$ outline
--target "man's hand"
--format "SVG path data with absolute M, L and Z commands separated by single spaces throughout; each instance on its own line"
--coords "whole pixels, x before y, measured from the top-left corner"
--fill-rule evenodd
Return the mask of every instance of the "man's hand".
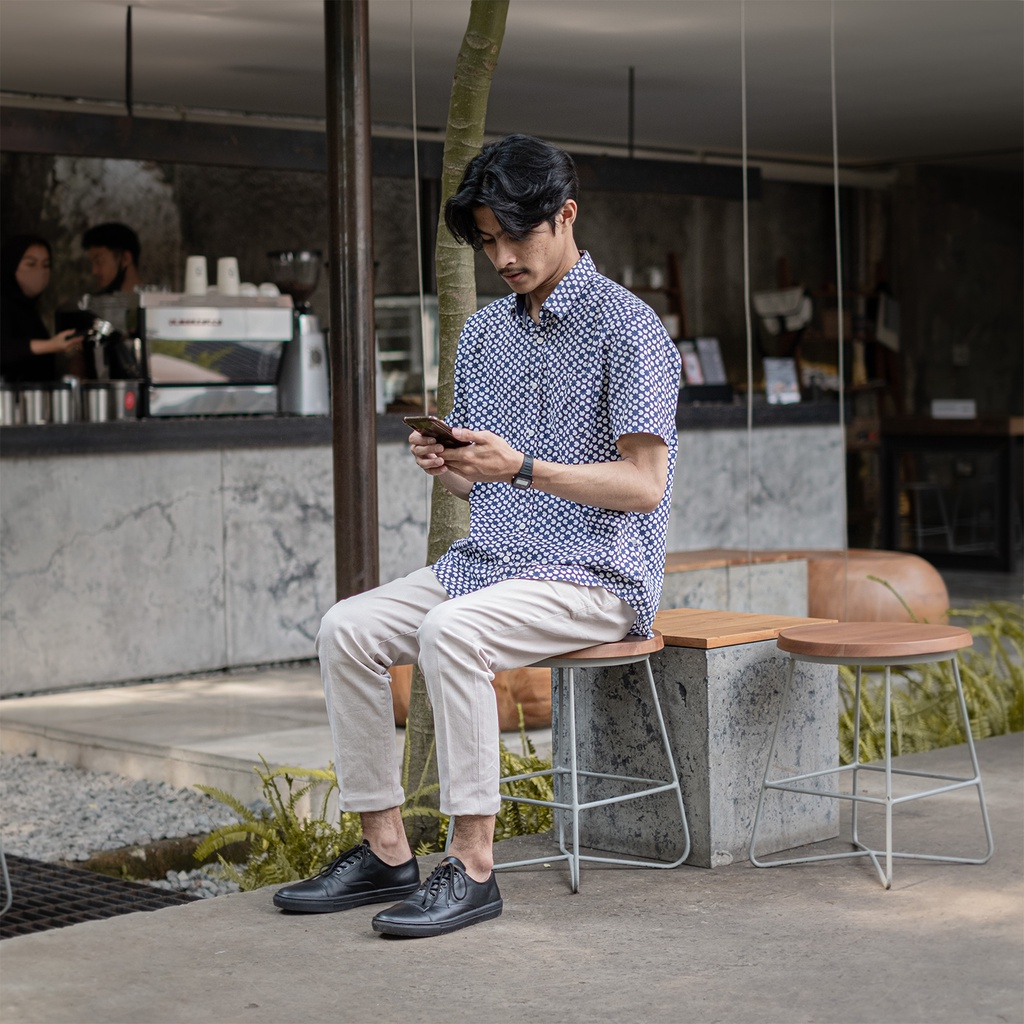
M 626 434 L 617 439 L 620 460 L 580 465 L 569 465 L 533 459 L 533 488 L 580 503 L 613 510 L 646 513 L 652 512 L 660 503 L 667 481 L 668 448 L 662 438 L 649 434 Z M 452 493 L 466 500 L 475 482 L 509 482 L 522 466 L 524 455 L 491 431 L 453 428 L 455 437 L 473 443 L 461 448 L 445 448 L 434 439 L 413 431 L 408 440 L 418 465 L 430 475 L 440 477 L 442 484 Z
M 467 499 L 473 483 L 451 469 L 446 463 L 446 456 L 457 449 L 444 448 L 434 437 L 422 434 L 414 430 L 407 439 L 412 453 L 418 466 L 431 476 L 439 477 L 442 484 L 456 497 Z M 455 433 L 469 434 L 473 433 L 455 427 Z
M 471 430 L 464 428 L 453 428 L 454 435 L 460 440 L 472 442 L 465 447 L 445 448 L 435 445 L 441 452 L 434 455 L 442 464 L 445 471 L 455 473 L 470 483 L 483 482 L 510 482 L 523 463 L 523 454 L 512 448 L 503 438 L 487 430 Z

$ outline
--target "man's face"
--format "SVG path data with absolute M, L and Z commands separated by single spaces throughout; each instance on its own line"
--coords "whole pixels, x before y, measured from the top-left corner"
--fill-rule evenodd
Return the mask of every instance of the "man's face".
M 556 218 L 554 227 L 546 221 L 536 226 L 523 238 L 516 240 L 509 237 L 488 207 L 479 207 L 474 212 L 474 220 L 479 231 L 483 250 L 499 273 L 516 294 L 537 294 L 542 302 L 577 259 L 579 255 L 573 240 L 572 225 L 576 211 L 576 203 L 569 199 Z
M 123 267 L 127 266 L 131 259 L 131 255 L 127 252 L 118 252 L 105 247 L 94 247 L 86 249 L 91 272 L 94 279 L 97 291 L 101 292 L 109 287 L 114 281 Z

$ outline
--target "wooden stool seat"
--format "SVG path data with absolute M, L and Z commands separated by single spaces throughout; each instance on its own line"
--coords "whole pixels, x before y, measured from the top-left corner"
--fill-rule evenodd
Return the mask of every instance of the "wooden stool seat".
M 777 645 L 780 650 L 796 655 L 833 659 L 851 664 L 865 658 L 874 663 L 888 659 L 901 660 L 951 652 L 972 645 L 972 636 L 967 629 L 954 626 L 911 623 L 848 622 L 831 624 L 800 626 L 783 629 L 778 636 Z
M 565 662 L 579 663 L 585 661 L 614 661 L 621 658 L 626 659 L 628 663 L 650 655 L 664 648 L 664 639 L 661 633 L 655 630 L 653 637 L 647 638 L 631 634 L 619 641 L 600 644 L 580 649 L 534 663 L 531 667 L 559 667 L 558 663 Z
M 974 642 L 968 630 L 955 626 L 897 622 L 849 622 L 798 626 L 779 631 L 777 648 L 790 654 L 789 669 L 782 694 L 750 840 L 749 858 L 756 868 L 869 856 L 885 889 L 891 888 L 894 857 L 982 865 L 991 858 L 994 846 L 956 653 Z M 967 778 L 892 767 L 891 743 L 891 666 L 949 661 L 958 705 L 965 733 L 973 773 Z M 771 778 L 780 726 L 786 712 L 796 661 L 856 666 L 853 750 L 853 763 L 815 772 Z M 757 858 L 756 844 L 766 793 L 771 790 L 852 802 L 850 851 L 767 860 Z M 894 851 L 892 841 L 893 808 L 899 804 L 967 787 L 977 788 L 987 847 L 986 855 L 978 858 Z M 884 718 L 885 756 L 881 765 L 860 761 L 861 680 L 863 667 L 884 666 Z M 861 841 L 858 834 L 858 808 L 861 803 L 881 805 L 885 811 L 885 849 L 874 848 Z M 896 775 L 934 781 L 941 784 L 898 796 L 894 794 L 893 779 Z M 876 772 L 884 775 L 884 796 L 867 795 L 859 783 L 859 772 Z M 850 773 L 851 792 L 819 786 L 826 779 Z
M 537 662 L 535 666 L 552 668 L 553 737 L 556 742 L 552 769 L 504 777 L 500 781 L 503 801 L 550 807 L 556 814 L 559 854 L 495 864 L 495 870 L 564 860 L 568 862 L 572 892 L 579 891 L 581 860 L 637 867 L 671 868 L 680 865 L 690 853 L 690 840 L 681 786 L 649 659 L 651 654 L 664 649 L 662 633 L 655 631 L 652 638 L 630 635 L 617 642 L 598 644 Z M 578 670 L 611 668 L 641 663 L 646 673 L 651 706 L 667 763 L 667 778 L 655 779 L 579 769 L 576 733 L 576 686 Z M 681 822 L 684 848 L 676 861 L 667 862 L 580 853 L 580 814 L 586 810 L 668 792 L 673 793 Z M 510 783 L 543 777 L 552 778 L 554 799 L 548 800 L 513 795 L 505 791 Z M 579 780 L 598 780 L 615 783 L 616 795 L 601 799 L 581 800 Z M 561 721 L 567 725 L 567 743 L 559 742 Z

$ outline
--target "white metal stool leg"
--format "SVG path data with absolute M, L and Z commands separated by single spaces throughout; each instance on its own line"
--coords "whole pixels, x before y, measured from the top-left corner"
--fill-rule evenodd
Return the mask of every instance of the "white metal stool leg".
M 672 868 L 681 864 L 690 853 L 690 839 L 681 787 L 649 659 L 646 655 L 642 658 L 575 660 L 568 664 L 560 659 L 549 659 L 545 664 L 557 669 L 556 686 L 559 709 L 567 704 L 568 750 L 564 753 L 569 765 L 554 765 L 548 770 L 503 778 L 501 784 L 545 776 L 552 777 L 555 789 L 552 801 L 502 794 L 503 800 L 549 807 L 557 813 L 559 854 L 495 864 L 496 870 L 564 860 L 568 862 L 572 892 L 578 892 L 580 883 L 580 865 L 583 860 L 636 867 Z M 651 708 L 656 719 L 669 771 L 669 779 L 655 779 L 579 770 L 576 729 L 576 670 L 580 668 L 600 668 L 634 663 L 643 665 L 649 688 Z M 683 850 L 680 856 L 669 862 L 580 853 L 580 814 L 589 809 L 667 792 L 675 793 L 683 836 Z M 579 788 L 580 778 L 609 780 L 632 788 L 616 796 L 581 802 Z M 569 833 L 566 837 L 565 818 L 569 820 Z
M 770 779 L 780 727 L 785 716 L 796 660 L 830 664 L 847 663 L 845 658 L 792 654 L 773 735 L 753 826 L 749 850 L 750 862 L 757 867 L 772 867 L 865 856 L 870 858 L 884 887 L 891 888 L 893 873 L 893 859 L 900 858 L 982 865 L 992 857 L 994 845 L 968 713 L 955 652 L 945 651 L 926 655 L 862 659 L 856 666 L 854 733 L 854 758 L 851 764 L 800 775 Z M 966 778 L 913 770 L 893 768 L 891 745 L 891 668 L 895 665 L 908 665 L 944 661 L 951 663 L 959 712 L 963 722 L 973 775 Z M 852 802 L 850 842 L 854 848 L 850 851 L 767 860 L 757 858 L 756 845 L 766 792 L 770 789 Z M 903 803 L 968 787 L 977 787 L 987 852 L 978 858 L 898 851 L 893 850 L 893 809 Z M 859 748 L 862 669 L 866 665 L 884 667 L 884 695 L 885 756 L 882 765 L 861 762 Z M 861 841 L 858 831 L 858 807 L 860 803 L 882 805 L 885 816 L 885 849 L 876 849 Z M 944 784 L 900 796 L 894 795 L 893 776 L 929 779 Z M 812 789 L 805 783 L 826 776 L 840 776 L 848 772 L 851 776 L 852 792 Z M 884 797 L 870 796 L 858 792 L 858 774 L 865 771 L 881 773 L 884 781 Z
M 13 902 L 13 891 L 8 870 L 6 859 L 2 844 L 2 840 L 0 840 L 0 874 L 2 874 L 3 897 L 4 901 L 0 914 L 2 916 L 9 910 Z

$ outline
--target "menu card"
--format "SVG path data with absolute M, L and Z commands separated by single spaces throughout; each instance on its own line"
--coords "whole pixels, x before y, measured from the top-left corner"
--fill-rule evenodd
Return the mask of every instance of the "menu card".
M 727 383 L 727 376 L 722 357 L 718 339 L 713 337 L 696 338 L 696 347 L 699 357 L 705 383 L 711 385 Z
M 791 358 L 781 358 L 765 357 L 763 361 L 764 365 L 767 400 L 769 404 L 785 404 L 798 403 L 801 399 L 795 360 Z
M 701 385 L 706 382 L 702 371 L 701 362 L 696 348 L 693 341 L 684 340 L 677 343 L 682 359 L 683 382 L 688 385 Z

